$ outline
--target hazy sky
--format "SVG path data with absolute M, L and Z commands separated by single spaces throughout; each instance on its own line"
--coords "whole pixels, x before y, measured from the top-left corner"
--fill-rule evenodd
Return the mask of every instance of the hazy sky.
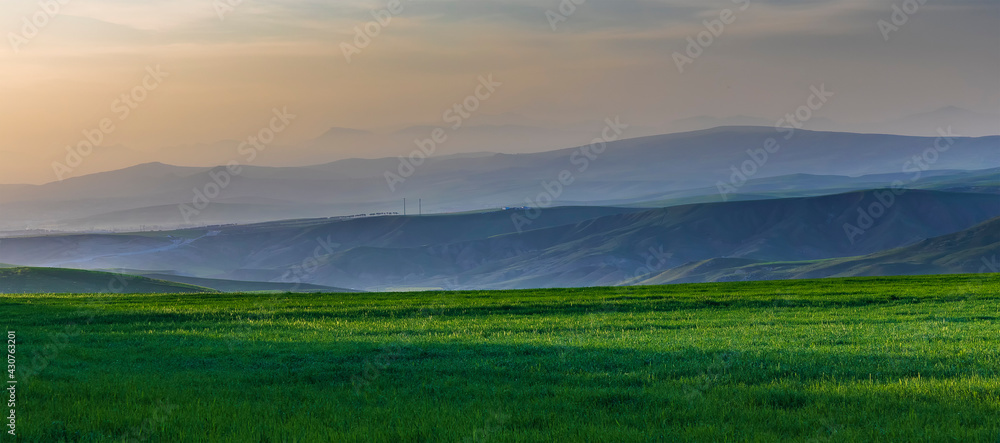
M 646 130 L 669 130 L 674 121 L 699 116 L 726 117 L 749 116 L 769 122 L 807 102 L 811 86 L 823 85 L 836 94 L 815 114 L 825 120 L 860 127 L 953 106 L 989 116 L 1000 112 L 1000 3 L 996 0 L 928 0 L 913 11 L 917 1 L 847 0 L 586 0 L 569 12 L 570 0 L 405 0 L 386 27 L 367 25 L 379 33 L 347 62 L 342 43 L 354 44 L 356 28 L 374 20 L 371 11 L 386 9 L 389 1 L 249 0 L 98 0 L 42 0 L 54 14 L 46 13 L 36 0 L 6 0 L 0 10 L 0 29 L 5 37 L 0 58 L 0 183 L 40 183 L 54 180 L 51 162 L 64 159 L 67 147 L 84 139 L 83 131 L 98 129 L 106 117 L 115 125 L 91 157 L 112 156 L 123 150 L 140 153 L 122 162 L 157 161 L 173 146 L 188 146 L 183 155 L 198 156 L 195 144 L 244 139 L 268 125 L 274 108 L 285 108 L 297 116 L 275 143 L 287 146 L 312 139 L 334 126 L 386 132 L 417 125 L 451 125 L 442 121 L 444 111 L 476 91 L 480 76 L 492 75 L 501 84 L 475 111 L 465 125 L 514 123 L 546 129 L 579 130 L 614 115 Z M 680 72 L 673 57 L 726 8 L 730 23 Z M 410 150 L 406 145 L 367 149 L 348 145 L 330 148 L 329 158 L 402 155 Z M 134 91 L 146 99 L 125 114 L 120 95 Z M 551 28 L 561 3 L 568 14 Z M 36 18 L 37 35 L 24 22 Z M 892 23 L 895 3 L 897 29 L 885 30 Z M 148 77 L 159 67 L 160 80 Z

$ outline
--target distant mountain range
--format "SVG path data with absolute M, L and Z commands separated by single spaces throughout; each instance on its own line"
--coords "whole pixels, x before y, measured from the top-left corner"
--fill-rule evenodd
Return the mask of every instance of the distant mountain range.
M 402 159 L 348 160 L 310 167 L 276 168 L 246 166 L 241 170 L 149 164 L 37 186 L 0 186 L 0 224 L 13 231 L 0 240 L 0 262 L 13 264 L 0 279 L 0 291 L 100 290 L 100 281 L 116 274 L 132 274 L 143 291 L 311 291 L 528 288 L 929 273 L 996 272 L 1000 207 L 1000 136 L 974 138 L 916 137 L 800 131 L 780 133 L 773 128 L 727 127 L 711 130 L 625 140 L 601 145 L 524 155 L 468 154 L 427 158 L 406 175 L 398 168 Z M 94 229 L 124 230 L 141 225 L 160 228 L 137 232 L 98 232 Z M 385 174 L 403 175 L 393 192 Z M 90 231 L 77 233 L 48 233 L 44 229 Z M 407 215 L 401 215 L 403 197 L 409 200 Z
M 598 145 L 529 154 L 465 154 L 427 158 L 410 170 L 400 158 L 354 159 L 307 167 L 263 167 L 244 165 L 237 175 L 223 167 L 210 168 L 182 167 L 153 163 L 36 186 L 0 184 L 0 231 L 139 229 L 145 227 L 171 228 L 403 211 L 402 200 L 408 197 L 410 214 L 418 212 L 418 198 L 424 213 L 450 213 L 513 206 L 650 206 L 769 197 L 805 196 L 886 187 L 897 180 L 911 188 L 953 190 L 942 183 L 932 183 L 933 177 L 952 173 L 953 188 L 970 186 L 961 179 L 992 180 L 997 170 L 980 172 L 978 178 L 962 171 L 1000 168 L 1000 136 L 946 139 L 868 134 L 778 130 L 770 127 L 723 127 L 710 130 L 630 139 Z M 387 174 L 394 174 L 403 180 L 387 180 Z M 561 173 L 566 184 L 559 183 Z
M 956 133 L 971 136 L 984 136 L 1000 134 L 1000 113 L 981 113 L 953 106 L 947 106 L 925 112 L 920 112 L 880 122 L 847 124 L 823 118 L 814 118 L 809 121 L 809 129 L 813 130 L 915 135 L 920 136 L 936 136 L 938 129 L 952 128 Z M 699 130 L 722 126 L 767 126 L 775 124 L 772 120 L 758 117 L 744 116 L 734 116 L 723 118 L 708 116 L 697 116 L 673 121 L 669 126 L 670 132 Z
M 872 190 L 821 196 L 682 205 L 656 209 L 585 207 L 564 207 L 541 210 L 519 209 L 481 213 L 428 216 L 390 216 L 342 221 L 302 220 L 152 233 L 59 235 L 4 239 L 0 248 L 0 261 L 20 265 L 108 270 L 166 278 L 170 276 L 315 285 L 363 290 L 510 288 L 582 286 L 731 279 L 768 271 L 773 278 L 801 275 L 876 275 L 919 270 L 949 272 L 975 269 L 963 264 L 979 253 L 989 254 L 998 244 L 989 234 L 1000 214 L 998 194 L 907 190 L 894 195 L 891 190 Z M 944 239 L 932 244 L 953 245 L 937 255 L 894 249 L 917 246 L 933 249 L 925 240 L 960 232 L 992 220 L 961 239 L 986 248 L 978 250 Z M 881 261 L 892 264 L 911 253 L 914 267 L 877 266 Z M 212 287 L 200 280 L 177 280 Z
M 604 123 L 600 121 L 583 121 L 565 124 L 510 113 L 501 115 L 477 114 L 475 120 L 450 133 L 447 142 L 437 147 L 436 154 L 441 156 L 458 155 L 469 152 L 494 152 L 512 155 L 547 151 L 560 147 L 580 145 L 599 135 Z M 362 153 L 367 158 L 394 158 L 408 155 L 414 147 L 414 138 L 428 138 L 437 124 L 424 124 L 401 128 L 385 128 L 374 130 L 363 130 L 334 126 L 320 132 L 312 139 L 290 142 L 280 141 L 259 154 L 252 164 L 258 166 L 291 167 L 324 164 L 343 159 L 345 153 Z M 836 131 L 850 133 L 870 133 L 936 137 L 939 129 L 952 128 L 956 134 L 973 137 L 1000 135 L 1000 115 L 996 112 L 976 112 L 952 106 L 870 123 L 843 123 L 820 117 L 811 118 L 805 128 L 814 131 Z M 139 150 L 121 145 L 98 146 L 88 158 L 63 178 L 78 177 L 153 162 L 184 166 L 207 167 L 224 165 L 233 160 L 241 160 L 245 157 L 237 151 L 241 141 L 231 139 Z M 753 126 L 773 128 L 776 119 L 742 115 L 723 117 L 700 115 L 659 123 L 653 126 L 631 123 L 625 136 L 631 138 L 705 130 L 718 127 Z M 50 170 L 50 165 L 44 163 L 27 166 L 16 159 L 23 158 L 19 153 L 0 150 L 0 181 L 13 184 Z

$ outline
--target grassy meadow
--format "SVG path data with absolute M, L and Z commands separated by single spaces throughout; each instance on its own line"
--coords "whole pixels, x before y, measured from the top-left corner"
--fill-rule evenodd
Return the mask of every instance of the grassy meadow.
M 17 336 L 17 438 L 4 433 L 0 441 L 39 442 L 166 442 L 211 441 L 254 442 L 393 441 L 409 442 L 690 441 L 843 441 L 1000 442 L 1000 274 L 875 278 L 512 291 L 330 294 L 0 295 L 3 328 Z

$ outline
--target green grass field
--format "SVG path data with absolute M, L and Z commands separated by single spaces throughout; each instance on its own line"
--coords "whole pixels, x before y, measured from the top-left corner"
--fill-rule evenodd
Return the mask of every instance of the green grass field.
M 855 441 L 1000 442 L 1000 274 L 982 275 L 764 282 L 534 291 L 268 295 L 200 294 L 174 295 L 22 295 L 2 297 L 2 325 L 17 336 L 17 435 L 22 442 L 95 441 L 170 442 L 203 441 L 264 442 L 362 441 L 447 442 L 590 441 Z

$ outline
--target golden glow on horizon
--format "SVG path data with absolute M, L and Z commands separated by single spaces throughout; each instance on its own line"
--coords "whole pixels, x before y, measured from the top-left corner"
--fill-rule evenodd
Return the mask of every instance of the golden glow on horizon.
M 288 163 L 324 158 L 396 156 L 409 151 L 408 138 L 392 132 L 415 125 L 442 125 L 441 113 L 473 91 L 478 75 L 492 73 L 504 83 L 503 90 L 485 103 L 469 124 L 534 126 L 584 135 L 588 124 L 616 114 L 651 133 L 678 129 L 672 122 L 691 117 L 752 115 L 769 121 L 800 101 L 810 84 L 827 83 L 840 94 L 821 116 L 846 125 L 884 121 L 953 104 L 980 112 L 997 112 L 1000 95 L 994 77 L 1000 66 L 995 44 L 1000 5 L 986 2 L 959 6 L 927 5 L 914 22 L 885 43 L 874 24 L 891 10 L 891 1 L 834 0 L 789 8 L 774 2 L 754 1 L 685 74 L 678 74 L 670 53 L 684 48 L 686 38 L 703 30 L 703 22 L 734 2 L 588 2 L 552 32 L 544 12 L 559 4 L 521 1 L 456 3 L 452 0 L 410 1 L 349 64 L 339 44 L 353 40 L 355 27 L 372 20 L 369 10 L 384 8 L 387 2 L 340 2 L 330 5 L 296 1 L 246 3 L 220 15 L 207 0 L 134 2 L 117 1 L 69 2 L 15 52 L 9 43 L 0 53 L 0 183 L 42 183 L 54 180 L 51 165 L 105 118 L 114 119 L 115 127 L 76 175 L 151 161 L 198 164 L 217 161 L 198 145 L 242 138 L 259 130 L 275 107 L 287 107 L 299 117 L 274 145 Z M 158 66 L 170 75 L 122 120 L 114 109 L 116 100 L 141 84 L 147 68 Z M 36 2 L 18 1 L 0 12 L 0 31 L 21 35 L 24 18 L 39 12 Z M 365 129 L 378 135 L 322 148 L 303 146 L 333 127 Z M 466 142 L 447 146 L 448 152 L 506 149 L 502 142 L 492 145 L 470 135 Z M 575 136 L 553 136 L 544 143 L 571 143 Z

